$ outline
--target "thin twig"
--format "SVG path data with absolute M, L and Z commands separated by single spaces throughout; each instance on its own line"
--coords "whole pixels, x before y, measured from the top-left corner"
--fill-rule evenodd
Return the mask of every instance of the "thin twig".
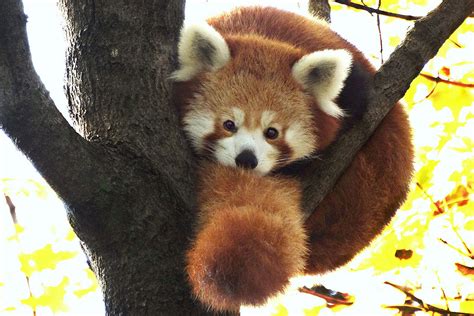
M 464 252 L 460 249 L 452 245 L 445 240 L 441 238 L 438 238 L 438 240 L 442 242 L 444 244 L 456 251 L 464 256 L 465 256 L 472 259 L 471 255 L 468 254 Z
M 437 204 L 436 203 L 431 195 L 427 193 L 420 183 L 418 182 L 416 182 L 417 187 L 421 189 L 424 194 L 428 197 L 431 202 L 437 209 L 437 210 L 440 214 L 445 212 L 445 210 L 443 209 Z
M 383 42 L 382 35 L 380 18 L 380 14 L 378 12 L 376 16 L 376 17 L 378 33 L 379 35 L 380 54 L 381 64 L 385 63 L 384 62 L 383 51 Z M 378 0 L 378 7 L 377 9 L 379 10 L 382 4 L 382 0 Z
M 438 82 L 435 82 L 433 87 L 431 91 L 427 94 L 423 100 L 427 100 L 435 91 L 438 85 Z
M 421 18 L 421 16 L 416 16 L 400 14 L 387 11 L 370 7 L 366 5 L 362 4 L 354 3 L 349 0 L 333 0 L 337 3 L 345 5 L 354 8 L 358 9 L 363 10 L 372 14 L 373 13 L 386 16 L 393 17 L 406 20 L 411 21 L 417 20 Z
M 4 194 L 5 199 L 7 204 L 9 208 L 11 217 L 14 224 L 17 224 L 16 209 L 16 208 L 11 199 L 8 195 Z
M 451 39 L 448 39 L 448 41 L 455 45 L 455 46 L 459 48 L 463 48 L 464 47 L 455 41 Z
M 445 79 L 443 79 L 439 77 L 435 77 L 431 75 L 424 73 L 422 73 L 419 75 L 429 80 L 439 83 L 439 82 L 448 84 L 462 87 L 467 88 L 474 88 L 474 83 L 467 83 L 452 81 Z
M 429 99 L 430 96 L 433 95 L 438 85 L 438 82 L 434 82 L 433 86 L 426 96 L 423 97 L 418 100 L 415 100 L 409 104 L 414 105 L 415 105 L 420 103 L 428 99 Z
M 15 232 L 16 230 L 16 226 L 18 223 L 16 213 L 16 207 L 9 196 L 5 194 L 4 193 L 5 201 L 9 208 L 11 217 L 13 222 L 15 226 Z M 31 290 L 30 281 L 29 277 L 25 274 L 26 283 L 28 288 L 30 298 L 34 298 Z M 33 316 L 36 316 L 36 306 L 33 305 L 31 308 L 32 308 Z M 16 240 L 18 244 L 19 247 L 21 248 L 20 242 L 18 238 Z
M 402 292 L 408 296 L 414 301 L 420 304 L 420 307 L 427 312 L 434 312 L 439 313 L 443 315 L 461 315 L 459 316 L 473 315 L 473 314 L 461 312 L 455 312 L 445 309 L 434 306 L 430 304 L 424 303 L 422 299 L 419 298 L 410 292 L 410 290 L 405 287 L 398 285 L 392 283 L 388 281 L 385 281 L 384 283 L 393 287 L 397 289 Z
M 437 272 L 435 273 L 438 280 L 439 285 L 442 292 L 443 297 L 446 305 L 446 309 L 449 311 L 450 311 L 449 306 L 449 304 L 446 293 L 443 287 L 442 286 L 441 280 L 438 273 Z
M 472 251 L 470 249 L 462 237 L 459 233 L 457 228 L 454 224 L 454 220 L 451 215 L 451 221 L 450 219 L 452 229 L 455 233 L 458 238 L 461 242 L 468 254 L 471 259 L 474 258 Z
M 465 253 L 459 249 L 451 245 L 446 241 L 441 238 L 439 238 L 440 241 L 447 245 L 456 250 L 460 253 L 470 258 L 474 258 L 472 251 L 470 249 L 467 244 L 459 233 L 455 225 L 454 226 L 454 221 L 451 214 L 451 218 L 450 223 L 453 231 L 454 231 L 458 238 L 461 242 L 466 250 L 468 254 Z M 419 182 L 416 182 L 416 184 L 424 193 L 430 200 L 433 205 L 437 208 L 438 213 L 443 213 L 446 211 L 438 205 L 434 200 L 431 195 L 428 194 L 424 189 Z M 454 203 L 452 200 L 449 204 L 444 198 L 444 203 L 449 209 L 450 204 Z
M 454 223 L 454 217 L 452 211 L 450 214 L 450 221 L 451 227 L 454 232 L 458 238 L 461 242 L 465 249 L 469 255 L 468 256 L 469 258 L 474 259 L 474 256 L 472 252 L 458 231 L 458 229 Z M 447 202 L 445 199 L 445 203 L 447 203 Z

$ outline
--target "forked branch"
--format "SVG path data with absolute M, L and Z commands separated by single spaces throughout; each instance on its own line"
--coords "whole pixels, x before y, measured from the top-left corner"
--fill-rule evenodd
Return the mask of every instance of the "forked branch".
M 375 75 L 369 93 L 369 99 L 367 110 L 362 119 L 358 122 L 336 142 L 328 149 L 322 160 L 315 160 L 304 172 L 303 177 L 304 195 L 303 206 L 308 217 L 334 185 L 340 176 L 349 165 L 357 152 L 366 142 L 378 125 L 393 106 L 406 92 L 414 78 L 418 75 L 425 64 L 434 56 L 441 46 L 471 13 L 474 8 L 474 0 L 444 0 L 439 6 L 425 17 L 416 21 L 403 42 L 392 54 Z
M 106 152 L 83 139 L 68 123 L 57 109 L 33 67 L 26 32 L 27 17 L 24 13 L 21 1 L 9 0 L 1 0 L 0 8 L 0 127 L 8 134 L 18 147 L 31 161 L 57 193 L 70 205 L 85 206 L 91 210 L 106 202 L 105 200 L 98 201 L 99 196 L 103 198 L 105 194 L 96 194 L 99 189 L 109 186 L 112 181 L 113 175 L 105 172 L 111 169 Z

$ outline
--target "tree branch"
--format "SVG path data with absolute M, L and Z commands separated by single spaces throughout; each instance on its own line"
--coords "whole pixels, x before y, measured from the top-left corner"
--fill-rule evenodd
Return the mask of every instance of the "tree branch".
M 422 73 L 419 75 L 429 80 L 437 83 L 441 82 L 442 83 L 448 84 L 465 88 L 474 88 L 474 83 L 466 83 L 448 80 L 447 79 L 443 79 L 439 77 L 435 77 L 431 75 L 423 73 Z
M 440 308 L 430 304 L 426 303 L 415 295 L 411 293 L 409 289 L 405 287 L 392 283 L 386 280 L 384 283 L 393 287 L 404 293 L 406 295 L 412 300 L 421 306 L 409 306 L 405 305 L 401 306 L 387 306 L 387 308 L 395 308 L 402 309 L 406 307 L 411 307 L 418 308 L 427 312 L 433 312 L 438 313 L 442 315 L 470 315 L 463 312 L 454 312 L 447 309 Z
M 366 11 L 370 13 L 370 14 L 375 13 L 379 15 L 381 15 L 398 18 L 411 21 L 417 20 L 421 18 L 420 16 L 416 16 L 400 14 L 387 11 L 379 9 L 380 8 L 372 8 L 362 4 L 354 3 L 350 0 L 333 0 L 337 3 L 345 5 L 354 8 Z
M 317 17 L 326 20 L 328 23 L 331 22 L 330 15 L 330 6 L 328 2 L 328 0 L 309 0 L 308 7 L 309 12 L 315 17 Z
M 348 166 L 357 152 L 366 142 L 381 121 L 394 105 L 404 94 L 412 81 L 420 72 L 427 61 L 433 57 L 444 42 L 474 9 L 474 0 L 444 0 L 439 6 L 425 17 L 415 22 L 414 26 L 407 35 L 405 40 L 392 54 L 390 58 L 375 75 L 369 91 L 369 100 L 366 112 L 360 120 L 334 143 L 328 149 L 321 160 L 313 161 L 304 171 L 302 176 L 304 193 L 303 205 L 305 212 L 308 217 L 331 189 L 343 172 Z
M 85 141 L 68 123 L 57 109 L 44 86 L 33 68 L 27 39 L 26 28 L 27 17 L 23 12 L 23 6 L 21 1 L 9 0 L 1 0 L 0 5 L 0 48 L 0 127 L 7 133 L 17 146 L 33 163 L 38 170 L 62 199 L 70 205 L 93 212 L 98 209 L 106 207 L 110 202 L 107 192 L 111 193 L 115 175 L 108 172 L 114 164 L 107 153 L 99 147 Z M 100 218 L 100 213 L 93 217 Z M 88 217 L 88 221 L 92 221 L 92 217 Z

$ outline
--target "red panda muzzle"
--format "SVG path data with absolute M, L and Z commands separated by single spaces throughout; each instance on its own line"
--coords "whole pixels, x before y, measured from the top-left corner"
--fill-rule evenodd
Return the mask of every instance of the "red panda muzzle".
M 258 160 L 252 150 L 244 150 L 238 155 L 237 156 L 235 160 L 237 166 L 240 167 L 247 169 L 254 169 L 256 168 L 258 164 Z

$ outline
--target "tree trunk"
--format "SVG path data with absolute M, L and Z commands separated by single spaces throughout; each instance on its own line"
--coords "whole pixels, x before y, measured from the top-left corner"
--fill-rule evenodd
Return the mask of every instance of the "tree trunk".
M 194 161 L 179 126 L 176 112 L 170 104 L 171 83 L 167 78 L 176 65 L 176 46 L 184 12 L 184 1 L 151 0 L 147 1 L 107 0 L 91 1 L 59 0 L 66 20 L 65 29 L 68 39 L 66 89 L 70 112 L 80 136 L 71 128 L 58 111 L 33 69 L 26 34 L 26 18 L 19 0 L 0 0 L 0 126 L 32 161 L 35 166 L 66 204 L 72 226 L 82 242 L 103 290 L 107 314 L 113 315 L 198 315 L 210 313 L 191 297 L 184 272 L 184 253 L 192 236 L 195 206 L 194 185 Z M 452 0 L 444 2 L 459 9 L 445 13 L 444 20 L 453 21 L 442 35 L 425 32 L 425 40 L 438 39 L 430 52 L 436 51 L 437 47 L 472 10 L 474 0 Z M 319 190 L 315 180 L 304 179 L 307 209 L 314 209 L 319 198 L 310 193 Z M 424 53 L 416 57 L 410 76 L 417 72 L 432 54 Z M 399 96 L 408 85 L 383 86 L 382 92 Z M 412 80 L 400 74 L 396 82 Z M 391 67 L 380 78 L 390 77 Z
M 193 184 L 192 159 L 181 133 L 175 112 L 169 109 L 171 86 L 166 77 L 175 67 L 176 44 L 183 19 L 184 1 L 79 1 L 61 0 L 60 5 L 66 19 L 65 29 L 68 43 L 67 56 L 66 91 L 71 115 L 78 130 L 87 140 L 105 147 L 122 161 L 128 161 L 117 174 L 115 181 L 122 183 L 121 195 L 105 210 L 99 209 L 95 212 L 110 212 L 108 216 L 85 236 L 80 233 L 84 230 L 81 218 L 75 214 L 87 211 L 76 208 L 71 214 L 73 226 L 81 236 L 102 287 L 107 314 L 115 315 L 206 314 L 190 295 L 184 272 L 184 254 L 192 227 Z M 89 236 L 100 234 L 91 242 Z
M 207 314 L 191 297 L 184 272 L 184 255 L 193 223 L 193 162 L 187 144 L 182 136 L 175 111 L 170 109 L 171 82 L 165 79 L 176 66 L 176 46 L 184 12 L 184 1 L 83 1 L 61 0 L 60 5 L 66 19 L 65 29 L 67 36 L 66 92 L 71 115 L 78 130 L 87 140 L 105 147 L 122 161 L 127 161 L 116 180 L 123 183 L 122 195 L 106 211 L 110 213 L 100 226 L 81 237 L 102 286 L 107 314 L 114 315 L 158 315 Z M 73 214 L 84 212 L 77 209 L 72 214 L 72 222 L 78 232 L 84 231 L 81 219 Z M 90 236 L 100 231 L 102 235 L 90 242 Z

